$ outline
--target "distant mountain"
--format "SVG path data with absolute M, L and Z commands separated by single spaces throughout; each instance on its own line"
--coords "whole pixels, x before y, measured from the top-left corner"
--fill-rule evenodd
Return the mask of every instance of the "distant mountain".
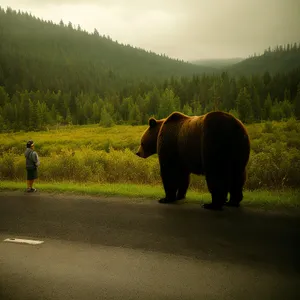
M 190 62 L 194 64 L 219 69 L 230 66 L 237 63 L 245 59 L 243 58 L 231 58 L 227 59 L 202 59 L 191 61 Z
M 244 60 L 226 68 L 229 73 L 235 75 L 245 75 L 245 76 L 254 74 L 261 75 L 268 71 L 271 74 L 286 73 L 300 67 L 300 44 L 296 43 L 292 45 L 290 44 L 283 46 L 278 46 L 272 50 L 271 49 L 265 50 L 264 54 L 258 56 L 254 56 Z
M 11 93 L 17 89 L 61 90 L 78 92 L 79 91 L 103 93 L 109 90 L 117 90 L 137 80 L 168 78 L 172 76 L 189 76 L 195 74 L 211 73 L 215 69 L 205 66 L 201 66 L 169 58 L 164 55 L 160 55 L 113 41 L 110 37 L 101 36 L 96 29 L 92 35 L 78 27 L 76 30 L 72 24 L 55 24 L 50 21 L 44 21 L 23 12 L 17 12 L 9 8 L 5 10 L 0 8 L 0 85 L 5 86 L 7 91 Z
M 264 51 L 264 54 L 260 55 L 255 55 L 246 59 L 241 58 L 221 59 L 202 59 L 191 61 L 190 62 L 194 64 L 213 68 L 219 70 L 228 71 L 229 74 L 238 76 L 242 75 L 246 76 L 253 75 L 261 75 L 268 71 L 271 74 L 286 73 L 300 67 L 300 44 L 295 43 L 282 46 L 278 46 L 271 50 L 270 48 Z

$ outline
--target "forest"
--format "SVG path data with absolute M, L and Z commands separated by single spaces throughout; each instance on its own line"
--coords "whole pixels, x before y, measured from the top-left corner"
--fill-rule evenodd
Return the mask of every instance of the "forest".
M 178 79 L 172 78 L 153 86 L 141 83 L 117 93 L 107 94 L 103 97 L 95 93 L 86 93 L 82 92 L 75 94 L 71 91 L 67 92 L 46 90 L 26 91 L 15 91 L 12 95 L 8 94 L 4 86 L 0 87 L 0 128 L 1 132 L 23 130 L 27 131 L 38 130 L 44 130 L 55 125 L 74 125 L 97 124 L 107 127 L 117 124 L 142 125 L 147 123 L 149 117 L 163 118 L 172 112 L 177 110 L 189 115 L 200 115 L 209 111 L 216 110 L 227 111 L 237 116 L 245 123 L 260 122 L 264 120 L 273 120 L 278 121 L 293 118 L 300 119 L 300 68 L 287 74 L 272 76 L 267 73 L 262 77 L 254 76 L 250 78 L 244 77 L 237 79 L 228 76 L 228 74 L 185 77 Z
M 283 65 L 285 60 L 281 58 L 286 55 L 296 61 L 300 61 L 300 44 L 295 43 L 268 49 L 260 56 L 254 56 L 231 66 L 228 70 L 215 69 L 208 66 L 199 66 L 152 53 L 113 41 L 110 37 L 101 36 L 97 30 L 92 34 L 70 24 L 57 24 L 34 17 L 27 13 L 8 10 L 0 9 L 0 132 L 44 130 L 60 125 L 74 125 L 97 124 L 106 127 L 116 124 L 139 125 L 146 124 L 149 117 L 163 118 L 175 110 L 180 111 L 188 115 L 198 115 L 214 110 L 224 110 L 238 116 L 245 124 L 270 120 L 278 121 L 293 118 L 300 119 L 300 67 L 295 64 L 293 70 L 288 64 L 285 71 L 273 72 L 274 64 L 262 74 L 254 72 L 250 75 L 233 74 L 230 69 L 246 62 L 247 68 L 250 62 L 265 61 L 267 67 L 270 57 L 279 65 Z

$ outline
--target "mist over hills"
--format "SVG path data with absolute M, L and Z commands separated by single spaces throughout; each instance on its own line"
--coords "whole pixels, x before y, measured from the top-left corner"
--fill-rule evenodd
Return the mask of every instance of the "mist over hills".
M 242 61 L 245 59 L 243 58 L 231 58 L 223 59 L 219 58 L 221 59 L 201 59 L 190 61 L 192 63 L 198 65 L 216 68 L 217 69 L 221 69 L 232 65 Z
M 10 92 L 14 89 L 16 85 L 26 89 L 40 89 L 46 85 L 51 89 L 59 89 L 86 90 L 100 92 L 97 88 L 102 85 L 112 89 L 117 89 L 137 79 L 162 79 L 174 76 L 187 76 L 195 74 L 211 73 L 215 70 L 210 67 L 197 65 L 182 61 L 169 58 L 164 55 L 160 55 L 114 41 L 109 37 L 101 36 L 97 30 L 90 34 L 79 27 L 75 29 L 72 24 L 55 24 L 50 21 L 43 21 L 25 12 L 17 12 L 9 8 L 0 10 L 0 37 L 1 41 L 0 52 L 0 85 L 5 85 Z

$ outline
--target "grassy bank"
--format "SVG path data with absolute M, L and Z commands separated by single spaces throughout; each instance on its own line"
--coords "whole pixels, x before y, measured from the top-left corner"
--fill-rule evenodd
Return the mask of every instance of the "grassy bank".
M 152 185 L 124 184 L 81 184 L 68 182 L 56 183 L 48 183 L 38 182 L 36 186 L 41 193 L 60 193 L 78 195 L 86 195 L 104 197 L 113 196 L 131 198 L 143 198 L 156 200 L 164 196 L 164 192 L 162 186 L 158 185 L 150 186 Z M 243 205 L 247 206 L 262 207 L 271 207 L 300 208 L 300 190 L 266 191 L 268 190 L 257 190 L 255 191 L 245 191 L 244 196 Z M 192 189 L 187 192 L 187 198 L 185 202 L 189 203 L 202 203 L 212 201 L 209 192 L 203 192 Z M 0 184 L 0 191 L 25 191 L 26 184 L 24 182 L 2 181 Z
M 75 182 L 80 185 L 87 184 L 104 185 L 108 184 L 129 185 L 141 185 L 160 186 L 161 182 L 159 166 L 157 155 L 144 159 L 137 157 L 135 153 L 140 143 L 141 135 L 148 126 L 131 126 L 121 125 L 105 128 L 95 125 L 87 126 L 68 126 L 42 132 L 21 132 L 10 134 L 0 134 L 1 143 L 0 148 L 0 181 L 24 182 L 26 174 L 24 153 L 26 141 L 30 139 L 34 139 L 41 162 L 39 169 L 39 179 L 43 182 L 51 183 L 60 182 Z M 251 142 L 251 151 L 249 163 L 247 167 L 248 175 L 245 187 L 248 190 L 273 190 L 300 189 L 300 122 L 292 119 L 285 122 L 269 122 L 246 125 L 249 133 Z M 207 194 L 207 189 L 204 176 L 196 176 L 192 175 L 190 187 Z

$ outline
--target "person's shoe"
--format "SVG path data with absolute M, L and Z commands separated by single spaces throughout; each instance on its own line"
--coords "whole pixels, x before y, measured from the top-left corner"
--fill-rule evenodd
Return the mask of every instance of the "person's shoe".
M 38 191 L 34 188 L 27 188 L 27 192 L 29 193 Z
M 36 192 L 37 190 L 38 189 L 32 188 L 31 187 L 31 192 Z

